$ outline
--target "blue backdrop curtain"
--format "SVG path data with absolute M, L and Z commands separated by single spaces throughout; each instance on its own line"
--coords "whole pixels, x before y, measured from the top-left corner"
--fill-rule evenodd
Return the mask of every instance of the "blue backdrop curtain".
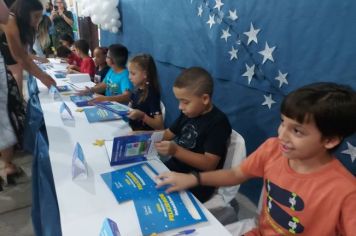
M 356 49 L 354 45 L 356 41 L 356 2 L 351 0 L 340 1 L 328 0 L 309 0 L 289 1 L 281 0 L 259 1 L 224 0 L 220 1 L 211 0 L 183 0 L 179 1 L 155 0 L 121 0 L 119 8 L 123 25 L 118 34 L 101 31 L 101 44 L 107 46 L 113 43 L 122 43 L 127 46 L 131 54 L 144 52 L 152 54 L 157 63 L 162 88 L 163 100 L 166 106 L 166 125 L 170 124 L 178 115 L 177 103 L 171 90 L 174 80 L 183 67 L 202 66 L 212 73 L 215 80 L 214 103 L 227 114 L 234 129 L 245 137 L 248 153 L 250 153 L 268 137 L 275 136 L 280 119 L 279 107 L 283 97 L 291 91 L 305 84 L 321 81 L 328 81 L 347 84 L 356 89 Z M 336 155 L 351 172 L 356 176 L 356 140 L 355 136 L 346 140 L 337 151 Z M 260 185 L 255 182 L 250 182 L 240 190 L 255 193 L 259 192 Z M 257 43 L 248 36 L 252 25 L 252 29 L 259 30 L 256 38 Z M 252 77 L 245 76 L 246 68 L 255 66 Z M 271 57 L 263 56 L 266 48 L 272 50 Z M 257 201 L 258 194 L 249 194 L 253 201 Z

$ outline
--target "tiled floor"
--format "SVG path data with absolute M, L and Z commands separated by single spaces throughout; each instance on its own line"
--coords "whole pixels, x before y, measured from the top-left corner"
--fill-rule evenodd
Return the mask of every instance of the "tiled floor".
M 0 235 L 19 236 L 34 236 L 30 214 L 31 208 L 31 172 L 32 156 L 21 153 L 17 154 L 14 162 L 24 170 L 24 175 L 17 179 L 17 186 L 12 186 L 4 187 L 3 191 L 0 192 Z M 2 163 L 0 167 L 0 173 L 3 169 Z

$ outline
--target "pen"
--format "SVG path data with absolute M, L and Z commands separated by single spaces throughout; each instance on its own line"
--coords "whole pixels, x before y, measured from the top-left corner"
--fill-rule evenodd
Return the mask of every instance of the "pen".
M 184 230 L 177 233 L 171 236 L 175 236 L 186 235 L 194 233 L 196 230 L 194 229 L 186 229 L 188 230 Z

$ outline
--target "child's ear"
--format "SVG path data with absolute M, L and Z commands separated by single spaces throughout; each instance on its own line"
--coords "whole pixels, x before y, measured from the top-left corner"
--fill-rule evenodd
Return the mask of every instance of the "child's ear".
M 332 149 L 341 143 L 342 139 L 343 138 L 336 136 L 332 136 L 334 137 L 328 137 L 324 139 L 324 146 L 325 148 L 330 150 Z
M 206 94 L 204 94 L 202 95 L 203 103 L 203 104 L 208 105 L 210 102 L 210 98 L 211 100 L 210 95 Z

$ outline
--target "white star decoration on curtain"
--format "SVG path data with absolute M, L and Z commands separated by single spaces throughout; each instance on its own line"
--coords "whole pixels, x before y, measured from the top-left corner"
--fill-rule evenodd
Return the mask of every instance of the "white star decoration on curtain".
M 275 46 L 273 47 L 271 49 L 266 41 L 265 45 L 265 49 L 259 52 L 259 55 L 260 53 L 263 57 L 263 61 L 262 64 L 263 64 L 268 60 L 272 61 L 273 63 L 274 61 L 272 54 L 276 47 Z
M 253 65 L 250 67 L 246 64 L 245 63 L 246 68 L 246 72 L 243 74 L 241 75 L 247 77 L 248 81 L 248 83 L 249 85 L 254 75 L 255 65 Z
M 236 49 L 232 46 L 232 48 L 229 52 L 230 56 L 230 61 L 234 59 L 238 59 L 237 54 L 238 50 Z
M 340 153 L 351 155 L 350 156 L 351 160 L 353 163 L 356 159 L 356 147 L 352 145 L 348 142 L 347 143 L 348 148 L 345 150 Z
M 244 34 L 248 37 L 248 41 L 247 44 L 248 46 L 251 42 L 255 42 L 256 44 L 258 43 L 257 36 L 258 32 L 259 34 L 260 29 L 255 29 L 252 23 L 251 21 L 250 27 L 250 31 L 242 33 Z
M 219 12 L 221 9 L 220 8 L 225 4 L 220 1 L 222 0 L 215 0 L 215 4 L 214 9 L 217 8 Z
M 227 39 L 232 36 L 231 35 L 229 32 L 229 28 L 228 27 L 225 31 L 223 28 L 222 33 L 222 34 L 220 38 L 222 39 L 226 39 L 225 40 L 227 43 Z
M 272 105 L 272 104 L 276 103 L 272 98 L 272 94 L 268 95 L 270 96 L 263 95 L 265 100 L 262 104 L 263 105 L 267 105 L 270 110 Z
M 238 18 L 236 11 L 236 9 L 234 9 L 234 11 L 229 10 L 229 14 L 228 18 L 232 20 L 233 21 L 237 20 Z
M 198 16 L 201 17 L 203 12 L 203 9 L 201 4 L 198 8 Z
M 210 30 L 213 24 L 214 25 L 215 24 L 214 15 L 209 15 L 209 20 L 205 23 L 209 24 Z
M 254 71 L 258 71 L 264 78 L 270 77 L 263 75 L 264 71 L 261 66 L 265 64 L 268 60 L 274 63 L 274 52 L 277 46 L 270 47 L 267 41 L 265 43 L 264 49 L 257 51 L 253 48 L 249 48 L 248 46 L 254 43 L 258 44 L 259 33 L 261 32 L 261 28 L 255 28 L 254 24 L 250 22 L 249 30 L 245 32 L 238 32 L 235 22 L 239 17 L 237 13 L 237 9 L 233 7 L 224 11 L 222 0 L 204 0 L 197 5 L 197 15 L 200 17 L 208 17 L 206 24 L 208 24 L 210 30 L 216 24 L 219 30 L 220 30 L 219 24 L 222 25 L 221 31 L 210 31 L 213 34 L 218 34 L 221 32 L 220 39 L 224 39 L 227 45 L 232 45 L 229 51 L 228 50 L 230 61 L 238 60 L 238 53 L 241 48 L 246 51 L 252 60 L 252 67 L 245 63 L 246 71 L 241 76 L 246 78 L 249 86 L 252 80 L 256 75 Z M 288 73 L 282 73 L 279 69 L 277 74 L 274 79 L 279 82 L 279 89 L 284 85 L 288 85 L 288 81 L 287 79 Z M 272 98 L 272 94 L 263 95 L 264 99 L 262 106 L 266 106 L 270 109 L 275 102 Z M 258 54 L 262 55 L 262 63 L 256 63 L 253 54 Z M 211 13 L 203 16 L 203 12 L 207 10 Z M 271 83 L 271 87 L 275 87 L 272 81 L 268 80 L 267 82 Z M 245 35 L 248 39 L 245 41 L 241 35 Z M 258 81 L 253 85 L 258 87 Z M 234 41 L 230 40 L 230 42 L 227 40 L 231 37 Z M 213 35 L 215 36 L 219 37 L 219 35 Z
M 283 84 L 288 84 L 288 82 L 286 78 L 288 74 L 289 73 L 285 73 L 283 74 L 279 69 L 278 73 L 279 73 L 277 77 L 276 76 L 275 80 L 279 81 L 279 88 L 281 88 Z

